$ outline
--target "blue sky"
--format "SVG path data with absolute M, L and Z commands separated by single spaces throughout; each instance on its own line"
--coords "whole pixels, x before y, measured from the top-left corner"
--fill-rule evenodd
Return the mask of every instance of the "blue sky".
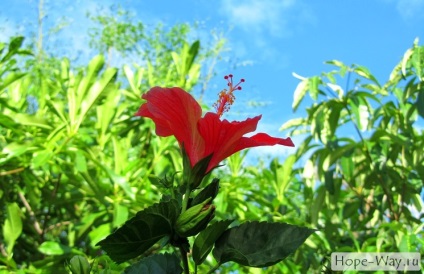
M 244 119 L 249 116 L 264 114 L 258 129 L 275 135 L 286 136 L 277 130 L 285 121 L 303 114 L 302 106 L 297 113 L 293 114 L 291 108 L 293 93 L 298 81 L 292 74 L 294 72 L 303 76 L 312 76 L 331 70 L 332 66 L 324 65 L 324 61 L 336 59 L 348 64 L 356 63 L 368 67 L 375 76 L 382 82 L 386 81 L 391 70 L 400 59 L 407 48 L 411 46 L 416 36 L 424 40 L 424 0 L 323 0 L 319 1 L 293 0 L 221 0 L 213 1 L 201 0 L 159 1 L 126 0 L 118 1 L 102 0 L 85 1 L 55 0 L 44 0 L 46 12 L 45 32 L 64 18 L 70 24 L 59 33 L 59 38 L 75 52 L 87 50 L 86 28 L 91 25 L 85 13 L 108 8 L 112 4 L 120 3 L 123 8 L 130 11 L 145 24 L 152 26 L 159 22 L 171 27 L 175 23 L 201 23 L 200 36 L 209 38 L 211 30 L 222 32 L 227 40 L 227 50 L 226 55 L 230 61 L 221 61 L 216 68 L 217 78 L 213 80 L 205 97 L 211 106 L 221 88 L 225 88 L 225 83 L 221 77 L 229 73 L 234 74 L 235 79 L 246 78 L 243 88 L 237 95 L 237 100 L 229 119 Z M 6 41 L 9 36 L 22 33 L 32 35 L 36 32 L 37 8 L 38 0 L 1 0 L 2 6 L 0 13 L 0 41 Z M 247 106 L 248 101 L 260 101 L 268 103 L 265 107 L 257 108 Z M 286 154 L 286 149 L 256 150 L 261 153 Z

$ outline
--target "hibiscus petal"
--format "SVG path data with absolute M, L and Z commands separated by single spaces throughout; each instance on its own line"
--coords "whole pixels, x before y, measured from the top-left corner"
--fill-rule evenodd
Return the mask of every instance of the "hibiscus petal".
M 212 153 L 214 153 L 209 165 L 209 170 L 217 165 L 224 159 L 232 154 L 242 137 L 247 133 L 255 131 L 259 120 L 261 119 L 261 116 L 257 116 L 253 118 L 249 118 L 244 121 L 236 121 L 230 122 L 226 119 L 221 121 L 218 115 L 214 113 L 209 112 L 200 120 L 198 124 L 199 131 L 205 142 L 205 149 L 202 155 L 199 155 L 200 159 Z
M 291 138 L 280 138 L 269 136 L 268 134 L 264 133 L 259 133 L 255 135 L 250 137 L 244 137 L 239 140 L 239 142 L 235 148 L 233 153 L 248 148 L 262 146 L 269 146 L 280 145 L 294 147 L 294 143 L 292 142 Z
M 202 109 L 195 99 L 188 93 L 179 87 L 169 88 L 154 87 L 141 97 L 147 101 L 140 108 L 135 116 L 139 116 L 151 118 L 154 122 L 156 126 L 156 134 L 164 137 L 174 135 L 180 144 L 180 145 L 184 144 L 190 158 L 189 150 L 203 150 L 203 141 L 197 129 L 197 123 L 202 114 Z

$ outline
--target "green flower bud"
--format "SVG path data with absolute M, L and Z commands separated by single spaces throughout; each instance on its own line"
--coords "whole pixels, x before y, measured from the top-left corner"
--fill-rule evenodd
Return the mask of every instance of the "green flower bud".
M 69 269 L 70 270 L 72 274 L 89 274 L 91 270 L 91 269 L 90 265 L 88 261 L 84 256 L 76 255 L 77 256 L 73 256 L 68 265 Z
M 215 209 L 215 206 L 210 204 L 211 198 L 209 198 L 203 202 L 188 209 L 179 216 L 176 221 L 176 233 L 182 237 L 187 237 L 195 235 L 201 231 L 206 228 L 206 227 L 209 222 L 213 217 Z

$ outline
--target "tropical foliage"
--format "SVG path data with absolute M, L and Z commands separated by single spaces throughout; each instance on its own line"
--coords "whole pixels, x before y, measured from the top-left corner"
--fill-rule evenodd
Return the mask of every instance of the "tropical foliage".
M 143 63 L 115 68 L 110 65 L 113 58 L 96 55 L 84 66 L 75 66 L 66 58 L 46 57 L 35 61 L 32 52 L 23 46 L 24 37 L 15 37 L 0 46 L 0 272 L 39 273 L 119 273 L 137 260 L 116 265 L 96 244 L 137 213 L 160 200 L 163 180 L 183 168 L 178 142 L 173 138 L 158 138 L 152 121 L 134 116 L 140 106 L 140 96 L 155 85 L 177 86 L 189 91 L 210 79 L 208 64 L 214 64 L 222 45 L 222 40 L 213 48 L 201 48 L 201 41 L 189 39 L 185 26 L 177 26 L 168 31 L 159 27 L 153 34 L 143 34 L 146 49 Z M 318 229 L 297 251 L 276 265 L 249 269 L 232 262 L 225 263 L 220 268 L 223 272 L 258 273 L 320 272 L 329 268 L 329 255 L 335 251 L 419 251 L 424 249 L 423 217 L 424 137 L 422 128 L 424 113 L 424 47 L 415 42 L 396 66 L 387 81 L 381 82 L 366 68 L 358 65 L 348 66 L 339 61 L 328 62 L 337 69 L 319 75 L 305 78 L 298 76 L 300 82 L 294 93 L 293 110 L 309 102 L 305 116 L 287 122 L 281 127 L 292 137 L 299 136 L 303 141 L 296 144 L 293 154 L 283 160 L 273 159 L 270 164 L 244 165 L 245 152 L 236 153 L 225 161 L 227 168 L 216 170 L 212 175 L 220 178 L 220 192 L 214 200 L 217 220 L 236 219 L 238 225 L 248 220 L 286 223 Z M 208 272 L 226 246 L 218 245 L 213 255 L 206 256 L 201 249 L 193 260 L 205 262 L 199 267 L 199 273 Z M 172 250 L 158 242 L 143 254 L 143 258 Z M 120 46 L 105 43 L 92 45 L 107 54 Z M 177 267 L 178 262 L 164 255 L 156 259 L 160 266 L 162 260 Z M 224 230 L 229 224 L 217 222 L 215 229 Z M 143 265 L 135 264 L 132 271 L 143 271 Z M 101 25 L 111 21 L 98 18 Z M 101 33 L 92 31 L 93 37 Z

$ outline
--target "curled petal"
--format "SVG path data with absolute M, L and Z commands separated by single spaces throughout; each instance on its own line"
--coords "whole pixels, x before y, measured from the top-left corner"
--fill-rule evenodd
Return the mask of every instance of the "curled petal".
M 188 93 L 179 87 L 169 88 L 154 87 L 142 96 L 147 102 L 142 105 L 136 114 L 136 116 L 141 116 L 151 118 L 154 122 L 156 126 L 156 134 L 163 137 L 174 135 L 180 144 L 181 146 L 184 142 L 185 147 L 188 147 L 203 150 L 204 143 L 199 134 L 197 128 L 197 121 L 201 118 L 202 110 L 200 106 L 194 98 Z
M 203 153 L 202 157 L 214 153 L 209 165 L 208 171 L 219 164 L 223 160 L 233 154 L 243 135 L 255 131 L 258 123 L 262 116 L 257 116 L 253 118 L 249 118 L 244 121 L 236 121 L 230 122 L 224 119 L 222 122 L 217 114 L 208 112 L 199 122 L 198 125 L 199 131 L 202 137 L 205 141 L 205 150 Z

